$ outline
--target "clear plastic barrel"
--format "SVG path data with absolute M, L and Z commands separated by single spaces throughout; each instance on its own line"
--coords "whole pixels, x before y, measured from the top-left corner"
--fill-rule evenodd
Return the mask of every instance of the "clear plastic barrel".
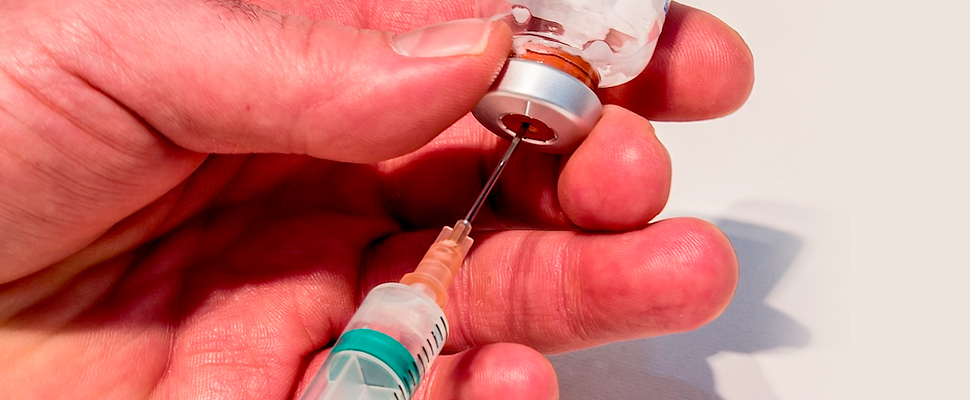
M 411 396 L 444 344 L 448 334 L 448 326 L 442 310 L 426 292 L 418 287 L 395 283 L 387 283 L 376 287 L 368 294 L 338 340 L 328 358 L 303 395 L 302 400 L 407 400 Z

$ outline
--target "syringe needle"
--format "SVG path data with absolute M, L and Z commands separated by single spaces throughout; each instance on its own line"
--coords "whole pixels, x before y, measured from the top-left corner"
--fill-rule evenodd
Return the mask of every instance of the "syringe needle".
M 489 194 L 494 187 L 512 154 L 522 140 L 522 135 L 516 135 L 512 140 L 510 145 L 486 182 L 478 197 L 464 218 L 469 224 L 474 220 Z
M 448 288 L 473 243 L 472 239 L 468 236 L 471 230 L 471 223 L 500 176 L 505 166 L 516 148 L 522 140 L 521 135 L 517 135 L 513 140 L 483 188 L 477 199 L 464 219 L 457 221 L 454 227 L 444 227 L 437 238 L 413 272 L 405 275 L 400 282 L 404 284 L 420 287 L 443 308 L 448 300 Z
M 456 222 L 454 227 L 444 227 L 413 272 L 405 275 L 399 283 L 389 283 L 378 286 L 369 293 L 340 336 L 324 364 L 316 374 L 301 398 L 305 400 L 343 400 L 349 396 L 359 399 L 409 399 L 427 372 L 448 338 L 448 325 L 443 310 L 449 299 L 448 290 L 474 241 L 468 236 L 473 220 L 501 174 L 523 135 L 516 135 L 465 218 Z M 523 133 L 530 127 L 526 124 L 522 124 Z

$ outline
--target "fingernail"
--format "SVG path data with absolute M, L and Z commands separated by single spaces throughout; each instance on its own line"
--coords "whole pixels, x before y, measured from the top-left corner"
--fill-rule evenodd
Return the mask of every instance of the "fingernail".
M 492 27 L 491 21 L 486 19 L 464 19 L 437 24 L 394 36 L 392 46 L 399 54 L 410 57 L 444 57 L 481 54 L 485 50 Z

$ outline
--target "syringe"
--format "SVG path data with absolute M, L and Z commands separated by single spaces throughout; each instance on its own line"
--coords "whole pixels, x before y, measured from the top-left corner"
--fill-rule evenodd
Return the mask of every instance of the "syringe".
M 372 289 L 349 322 L 324 363 L 302 396 L 301 400 L 409 400 L 440 352 L 448 336 L 448 324 L 442 309 L 448 301 L 447 290 L 473 242 L 469 236 L 471 224 L 502 172 L 509 159 L 523 138 L 515 137 L 466 216 L 452 227 L 444 227 L 414 271 L 404 276 L 399 283 L 385 283 Z

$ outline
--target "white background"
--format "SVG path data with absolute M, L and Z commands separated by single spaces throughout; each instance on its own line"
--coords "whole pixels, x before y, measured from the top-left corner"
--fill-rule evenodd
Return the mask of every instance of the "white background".
M 756 84 L 750 101 L 736 114 L 711 122 L 680 124 L 657 123 L 658 134 L 670 151 L 674 164 L 674 184 L 666 216 L 697 215 L 719 224 L 736 245 L 741 265 L 741 280 L 734 302 L 720 319 L 694 332 L 616 344 L 550 357 L 560 376 L 562 399 L 754 399 L 970 399 L 970 345 L 970 261 L 968 136 L 970 53 L 970 7 L 964 2 L 760 0 L 752 1 L 695 0 L 687 3 L 711 12 L 735 27 L 751 46 L 756 60 Z

